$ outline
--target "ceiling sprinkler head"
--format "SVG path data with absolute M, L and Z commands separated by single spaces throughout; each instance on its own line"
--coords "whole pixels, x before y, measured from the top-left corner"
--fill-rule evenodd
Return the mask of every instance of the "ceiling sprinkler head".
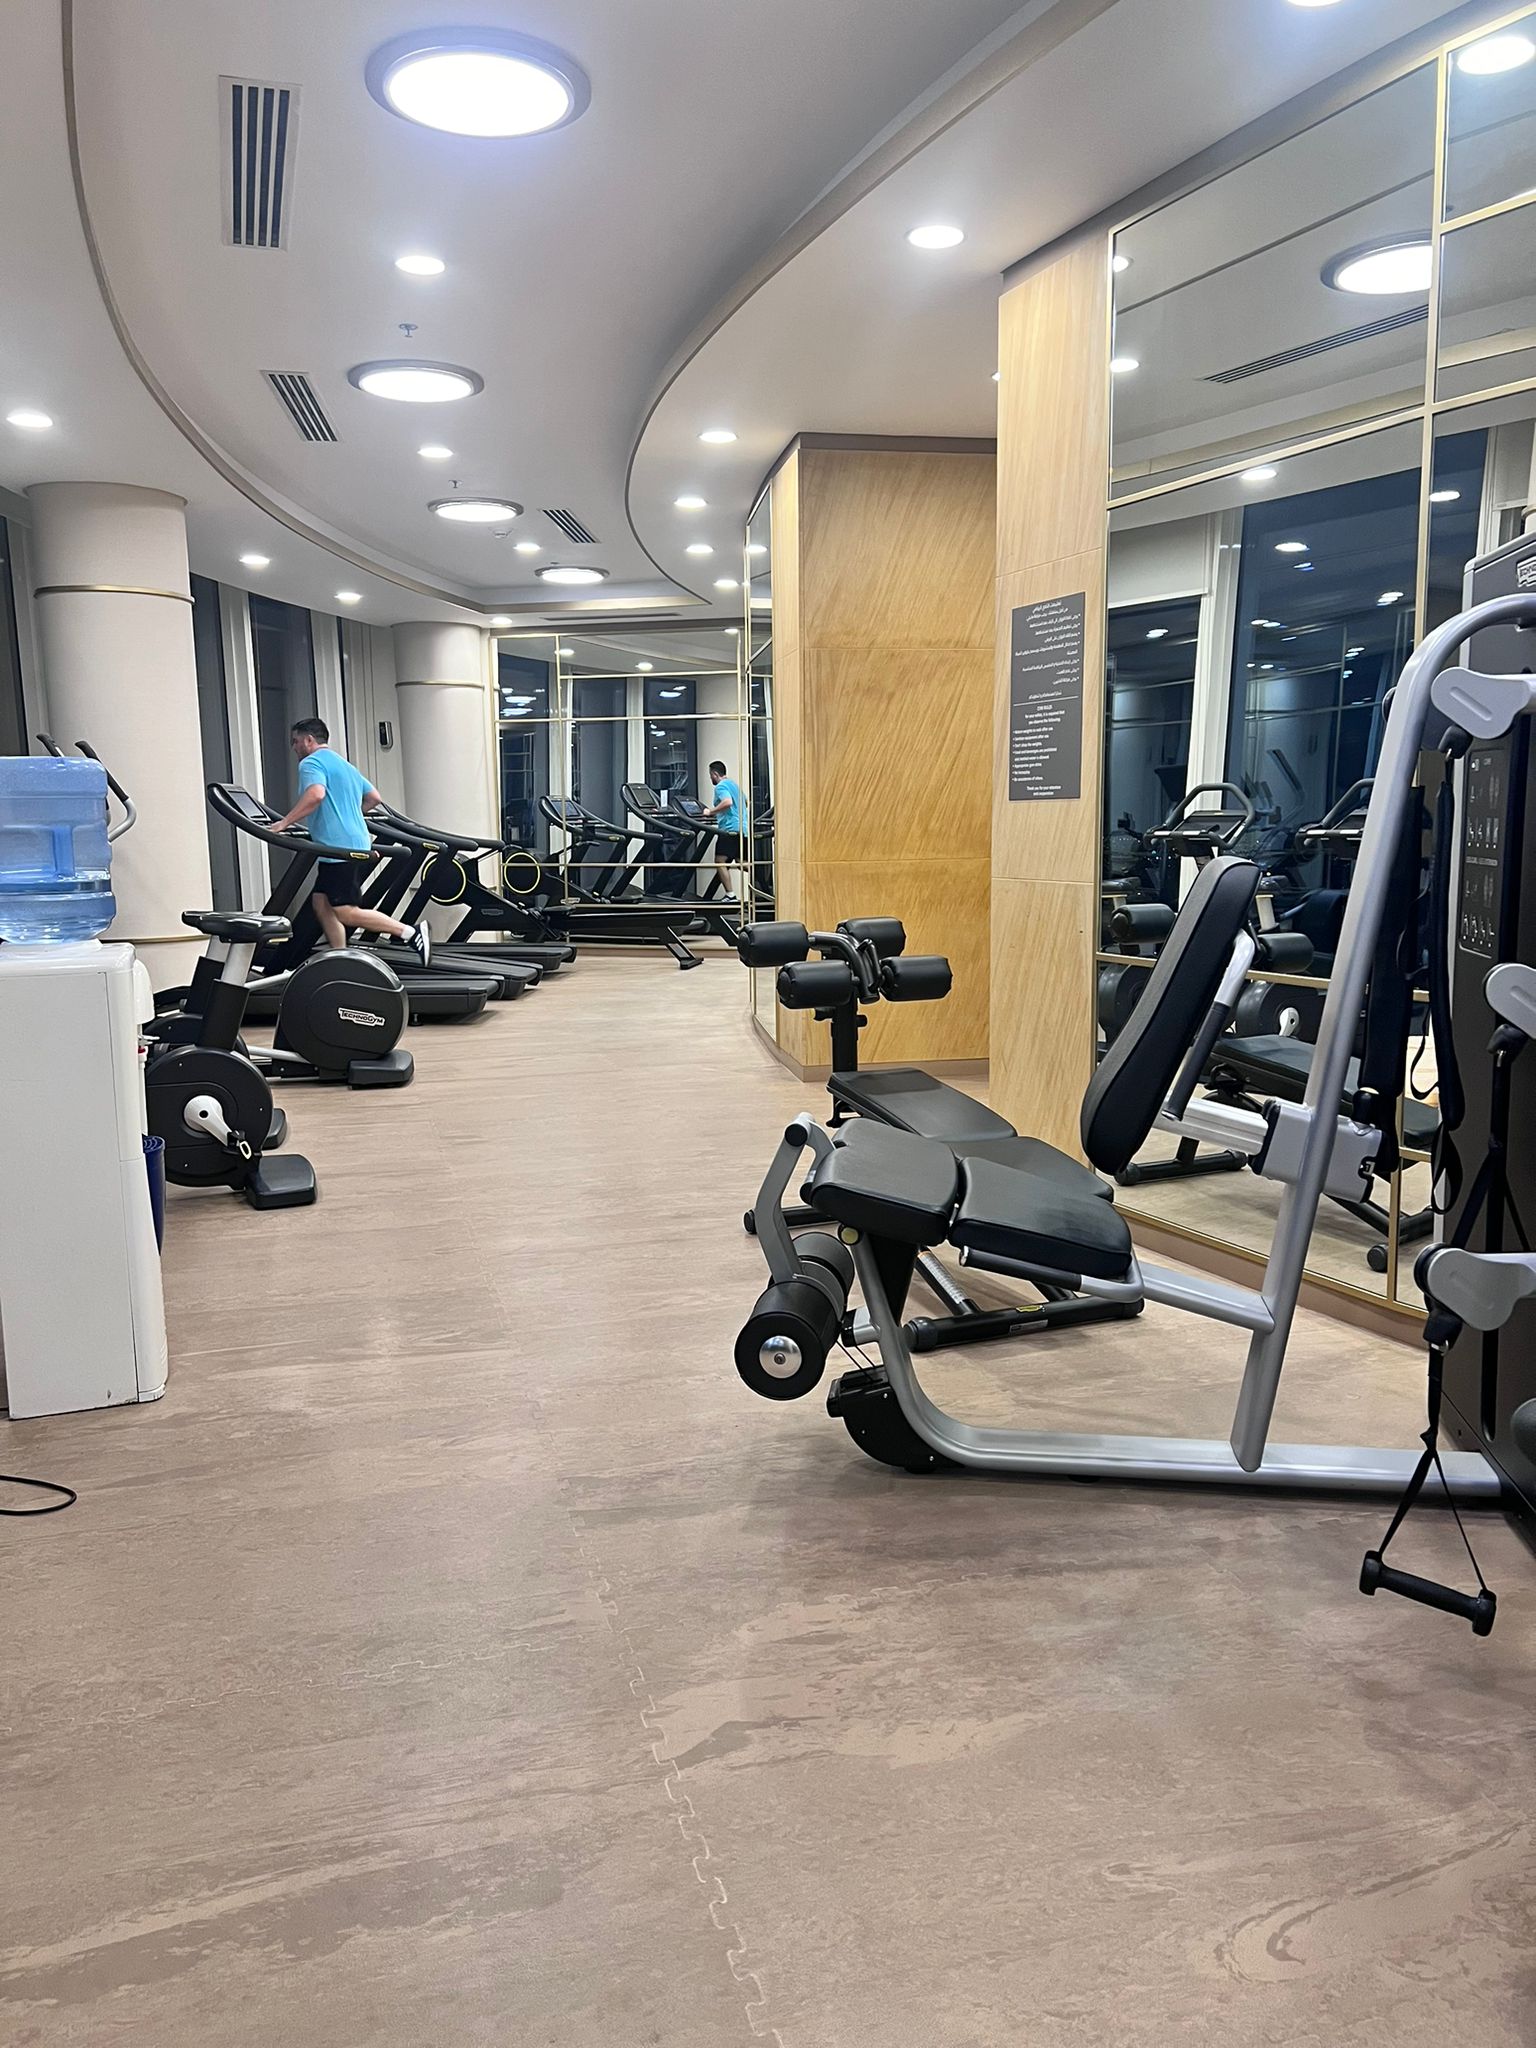
M 398 324 L 398 331 L 407 338 L 413 336 L 418 328 L 418 323 L 406 321 Z

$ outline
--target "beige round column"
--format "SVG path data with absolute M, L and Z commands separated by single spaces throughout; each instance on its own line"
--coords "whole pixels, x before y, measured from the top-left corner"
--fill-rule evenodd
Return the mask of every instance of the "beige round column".
M 421 823 L 467 834 L 499 835 L 498 811 L 492 767 L 489 635 L 477 626 L 411 622 L 392 627 L 406 812 Z
M 110 483 L 48 483 L 31 487 L 33 592 L 49 721 L 55 739 L 66 748 L 84 737 L 138 804 L 138 822 L 114 847 L 113 884 L 118 910 L 110 936 L 135 944 L 157 989 L 185 981 L 203 942 L 181 925 L 182 911 L 211 907 L 205 792 L 183 499 L 162 491 Z

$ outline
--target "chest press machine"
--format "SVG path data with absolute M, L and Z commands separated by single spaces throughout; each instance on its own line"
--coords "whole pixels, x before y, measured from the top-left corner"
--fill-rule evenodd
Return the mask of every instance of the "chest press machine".
M 873 1338 L 881 1362 L 837 1377 L 827 1405 L 871 1457 L 915 1472 L 949 1468 L 1084 1478 L 1441 1497 L 1497 1505 L 1507 1484 L 1481 1447 L 1438 1453 L 1436 1394 L 1424 1452 L 1270 1443 L 1268 1434 L 1316 1211 L 1323 1196 L 1356 1199 L 1390 1146 L 1399 1100 L 1347 1091 L 1349 1063 L 1374 959 L 1382 959 L 1401 848 L 1421 818 L 1416 766 L 1426 744 L 1456 756 L 1507 733 L 1536 709 L 1536 677 L 1484 675 L 1450 663 L 1466 641 L 1493 628 L 1536 629 L 1536 589 L 1479 602 L 1431 634 L 1410 660 L 1394 692 L 1329 990 L 1302 1102 L 1272 1098 L 1254 1108 L 1194 1099 L 1201 1072 L 1234 1011 L 1255 946 L 1248 922 L 1260 873 L 1251 861 L 1219 856 L 1197 876 L 1133 1014 L 1090 1083 L 1080 1113 L 1083 1151 L 1100 1174 L 1114 1174 L 1156 1126 L 1236 1150 L 1284 1191 L 1263 1280 L 1252 1289 L 1139 1261 L 1126 1223 L 1099 1189 L 1073 1189 L 1080 1163 L 1031 1139 L 1036 1158 L 968 1157 L 964 1147 L 901 1126 L 902 1073 L 877 1075 L 884 1111 L 826 1130 L 802 1115 L 785 1132 L 751 1214 L 772 1282 L 755 1305 L 737 1347 L 737 1368 L 754 1391 L 777 1400 L 801 1397 L 818 1385 L 833 1347 Z M 904 1302 L 920 1262 L 942 1244 L 957 1250 L 960 1264 L 1133 1313 L 1149 1300 L 1247 1332 L 1247 1353 L 1228 1441 L 973 1426 L 941 1409 L 919 1384 Z M 1432 1312 L 1482 1331 L 1499 1327 L 1536 1298 L 1536 1255 L 1460 1244 L 1431 1248 L 1416 1269 Z M 1536 1031 L 1536 966 L 1505 962 L 1488 977 L 1487 1002 L 1499 1029 L 1523 1040 Z M 1361 1590 L 1388 1589 L 1465 1616 L 1480 1634 L 1492 1625 L 1492 1604 L 1386 1568 L 1378 1551 L 1368 1557 Z M 798 1174 L 804 1215 L 824 1228 L 792 1237 L 783 1202 Z M 1536 1447 L 1536 1402 L 1508 1419 L 1511 1442 Z M 911 1084 L 931 1109 L 945 1085 L 911 1069 Z M 1450 887 L 1432 914 L 1450 923 Z M 855 1282 L 863 1301 L 863 1318 L 848 1310 Z

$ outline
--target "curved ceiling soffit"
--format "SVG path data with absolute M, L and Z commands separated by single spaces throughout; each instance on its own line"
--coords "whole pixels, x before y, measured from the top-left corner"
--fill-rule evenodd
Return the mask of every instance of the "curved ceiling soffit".
M 533 618 L 558 615 L 568 617 L 614 609 L 615 601 L 488 601 L 459 588 L 428 582 L 399 564 L 366 553 L 342 535 L 310 519 L 248 471 L 204 431 L 163 385 L 137 344 L 114 293 L 91 214 L 81 152 L 76 73 L 75 0 L 60 0 L 62 72 L 69 160 L 78 217 L 99 295 L 123 354 L 140 383 L 173 427 L 201 458 L 248 502 L 296 535 L 356 569 L 416 595 L 488 618 L 494 612 L 519 614 Z M 636 609 L 631 599 L 625 609 Z
M 635 469 L 649 425 L 674 386 L 706 347 L 767 285 L 874 190 L 1016 78 L 1033 67 L 1117 4 L 1117 0 L 1059 0 L 901 124 L 895 133 L 854 163 L 778 240 L 700 322 L 671 357 L 641 418 L 626 468 L 625 509 L 632 536 L 659 573 L 676 582 L 649 551 L 635 524 L 631 500 Z M 698 592 L 689 592 L 698 602 L 709 602 Z

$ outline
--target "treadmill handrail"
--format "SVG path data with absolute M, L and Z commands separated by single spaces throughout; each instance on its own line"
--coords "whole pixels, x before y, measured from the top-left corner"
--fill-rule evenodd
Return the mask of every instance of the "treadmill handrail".
M 508 850 L 506 843 L 489 835 L 468 835 L 426 825 L 407 816 L 386 802 L 365 813 L 366 820 L 381 819 L 404 837 L 422 840 L 440 851 L 470 853 L 480 856 L 503 853 Z
M 376 839 L 367 849 L 334 846 L 316 839 L 300 826 L 278 831 L 275 827 L 276 813 L 263 803 L 259 805 L 265 816 L 260 820 L 250 817 L 235 800 L 241 796 L 253 803 L 259 802 L 238 785 L 211 783 L 207 785 L 208 801 L 218 814 L 237 829 L 283 851 L 310 854 L 319 860 L 373 862 L 380 853 L 397 854 L 411 850 L 404 845 Z

